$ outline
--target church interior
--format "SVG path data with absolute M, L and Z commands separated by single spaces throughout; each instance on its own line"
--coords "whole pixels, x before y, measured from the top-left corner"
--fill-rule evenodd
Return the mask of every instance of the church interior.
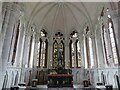
M 120 30 L 120 2 L 61 2 L 2 2 L 0 4 L 1 9 L 0 22 L 0 89 L 5 90 L 9 88 L 12 90 L 16 90 L 21 87 L 27 89 L 27 88 L 35 90 L 104 90 L 120 90 L 120 37 L 119 38 Z

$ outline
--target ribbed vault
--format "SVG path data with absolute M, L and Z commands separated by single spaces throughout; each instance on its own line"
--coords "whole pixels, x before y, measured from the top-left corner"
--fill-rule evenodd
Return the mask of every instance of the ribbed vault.
M 56 32 L 60 31 L 64 36 L 68 36 L 69 38 L 70 33 L 74 30 L 78 31 L 79 33 L 83 33 L 84 28 L 85 26 L 89 26 L 90 30 L 93 30 L 95 26 L 94 25 L 97 21 L 97 19 L 101 12 L 104 6 L 105 7 L 110 7 L 110 5 L 109 3 L 91 2 L 33 2 L 35 3 L 26 2 L 25 4 L 24 2 L 25 8 L 25 12 L 26 16 L 28 19 L 28 25 L 27 29 L 29 29 L 33 23 L 36 27 L 36 32 L 39 33 L 42 28 L 45 28 L 48 33 L 49 36 L 53 36 Z

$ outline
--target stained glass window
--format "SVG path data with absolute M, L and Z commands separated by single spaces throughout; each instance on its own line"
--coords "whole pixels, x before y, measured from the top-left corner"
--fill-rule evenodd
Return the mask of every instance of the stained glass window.
M 112 20 L 109 16 L 108 18 L 109 20 L 108 24 L 109 28 L 109 34 L 111 45 L 112 52 L 113 60 L 114 64 L 118 64 L 118 60 L 117 49 L 116 45 L 115 36 L 114 28 Z

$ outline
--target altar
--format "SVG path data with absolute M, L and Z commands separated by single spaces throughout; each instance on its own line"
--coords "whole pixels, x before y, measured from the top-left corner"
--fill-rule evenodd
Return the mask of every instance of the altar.
M 63 74 L 48 74 L 48 87 L 73 87 L 73 75 L 72 74 L 64 74 L 64 71 Z M 65 70 L 64 70 L 65 71 Z

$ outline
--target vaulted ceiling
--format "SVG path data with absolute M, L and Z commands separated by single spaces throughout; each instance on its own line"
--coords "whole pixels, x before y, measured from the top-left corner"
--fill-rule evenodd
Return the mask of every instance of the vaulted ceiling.
M 54 33 L 55 33 L 59 31 L 65 36 L 69 36 L 70 33 L 74 30 L 79 31 L 77 32 L 83 33 L 83 30 L 86 25 L 87 25 L 92 29 L 93 29 L 97 20 L 97 19 L 101 12 L 103 8 L 111 8 L 111 4 L 107 2 L 106 3 L 104 2 L 31 2 L 24 2 L 25 10 L 25 14 L 28 19 L 28 26 L 31 26 L 29 25 L 34 24 L 36 27 L 36 32 L 38 32 L 39 33 L 42 28 L 45 28 L 48 33 L 48 35 L 52 35 L 53 37 Z

